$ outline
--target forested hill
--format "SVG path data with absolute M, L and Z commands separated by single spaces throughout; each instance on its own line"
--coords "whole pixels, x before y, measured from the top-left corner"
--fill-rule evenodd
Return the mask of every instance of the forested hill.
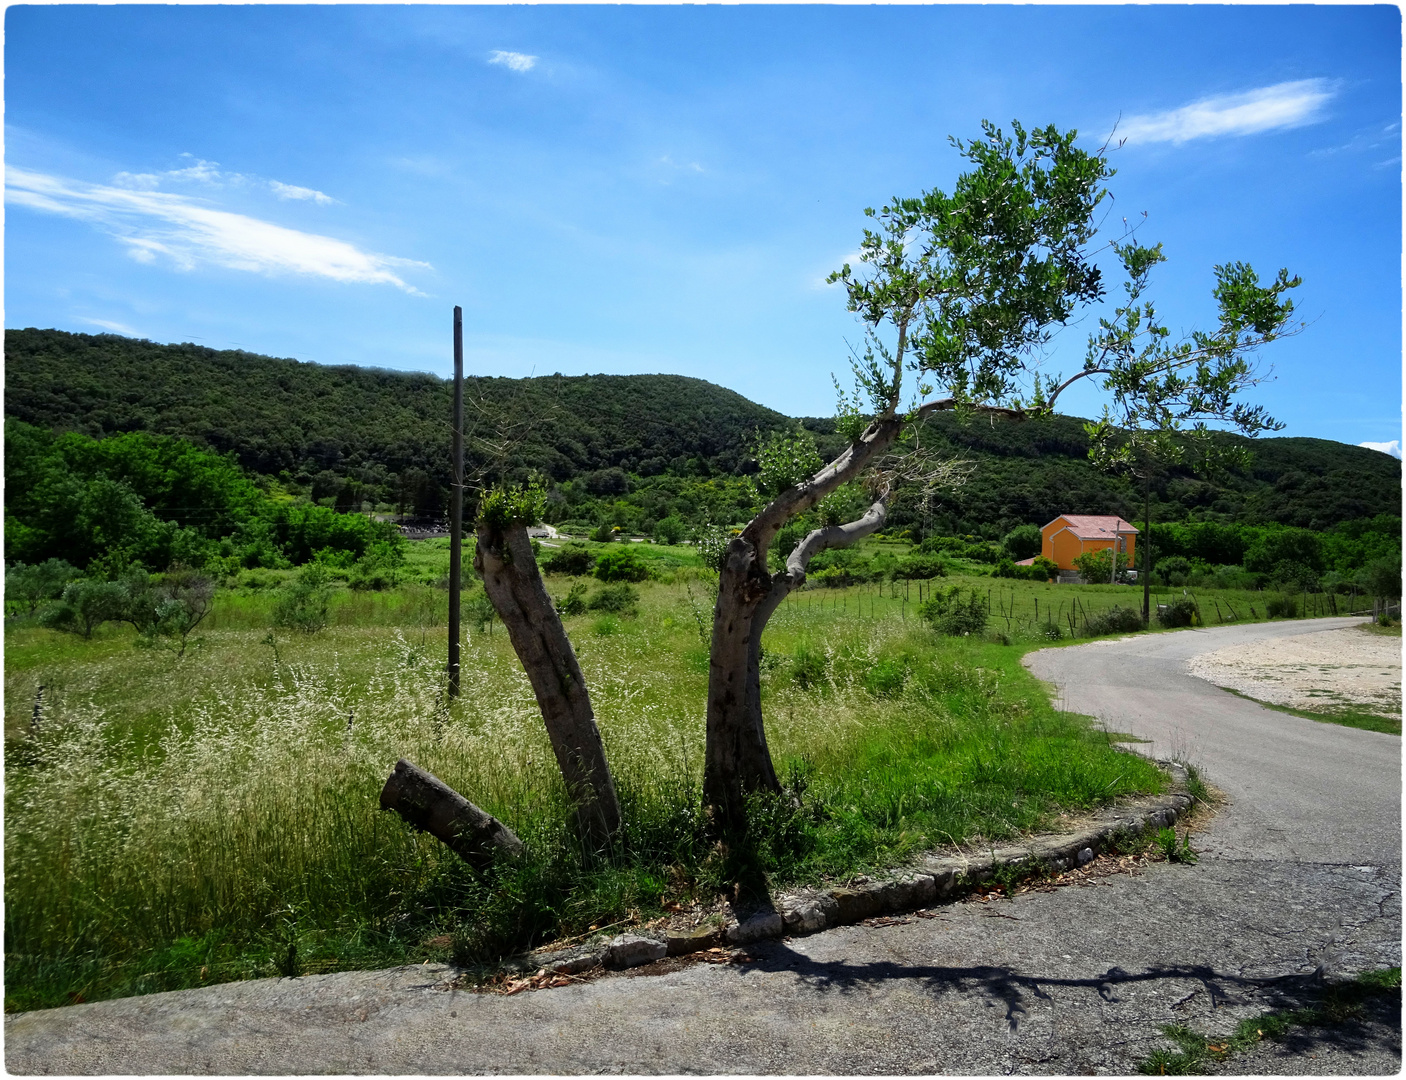
M 249 470 L 268 475 L 350 471 L 377 464 L 393 475 L 414 467 L 439 477 L 448 459 L 451 382 L 428 374 L 351 366 L 326 366 L 238 351 L 218 351 L 192 344 L 164 345 L 117 336 L 27 329 L 5 331 L 5 414 L 35 425 L 93 435 L 136 430 L 192 437 L 235 457 Z M 701 380 L 671 375 L 512 378 L 466 377 L 466 398 L 513 417 L 544 416 L 515 456 L 558 480 L 611 466 L 646 476 L 666 472 L 737 472 L 754 432 L 784 425 L 786 418 L 731 391 Z
M 191 345 L 163 345 L 116 336 L 29 329 L 5 331 L 5 414 L 44 428 L 95 435 L 138 430 L 185 436 L 234 455 L 251 472 L 277 477 L 317 499 L 352 499 L 434 509 L 448 479 L 450 384 L 432 375 L 348 366 L 326 366 Z M 665 375 L 593 376 L 526 379 L 471 378 L 466 394 L 514 417 L 546 415 L 515 454 L 516 465 L 543 470 L 562 487 L 553 501 L 555 521 L 618 517 L 616 524 L 632 528 L 707 500 L 674 489 L 701 478 L 734 476 L 749 469 L 746 449 L 756 433 L 795 422 L 704 380 Z M 998 536 L 1018 524 L 1042 523 L 1063 512 L 1140 514 L 1140 502 L 1127 481 L 1097 472 L 1088 461 L 1081 420 L 1065 417 L 1022 423 L 966 423 L 943 414 L 935 419 L 937 439 L 978 465 L 967 485 L 944 495 L 924 529 Z M 1268 437 L 1253 441 L 1254 461 L 1250 471 L 1215 485 L 1175 471 L 1155 486 L 1154 513 L 1158 520 L 1202 519 L 1325 529 L 1339 522 L 1401 512 L 1401 463 L 1385 454 L 1328 440 Z M 840 448 L 829 420 L 806 420 L 827 458 Z M 901 505 L 894 512 L 894 527 L 916 523 Z M 713 514 L 727 514 L 721 487 Z

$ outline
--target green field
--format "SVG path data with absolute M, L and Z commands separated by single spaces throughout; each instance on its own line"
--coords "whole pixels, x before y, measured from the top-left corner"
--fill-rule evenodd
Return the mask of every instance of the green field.
M 590 686 L 627 819 L 616 851 L 582 853 L 568 829 L 569 807 L 530 689 L 500 626 L 466 627 L 462 698 L 450 705 L 443 694 L 447 593 L 430 585 L 448 551 L 436 541 L 412 546 L 407 583 L 385 593 L 337 591 L 328 628 L 311 636 L 269 629 L 276 572 L 221 593 L 200 645 L 179 660 L 166 651 L 133 648 L 133 632 L 110 623 L 89 640 L 12 622 L 5 635 L 6 1008 L 33 1008 L 261 975 L 368 967 L 440 957 L 480 963 L 550 938 L 658 913 L 667 902 L 708 899 L 739 881 L 779 885 L 850 876 L 943 844 L 1005 839 L 1125 793 L 1159 789 L 1163 777 L 1084 719 L 1056 710 L 1018 659 L 1040 640 L 1042 617 L 1137 603 L 1128 587 L 1059 587 L 957 575 L 939 583 L 977 589 L 990 598 L 993 634 L 942 639 L 916 617 L 917 583 L 800 592 L 775 614 L 765 640 L 763 677 L 769 741 L 789 796 L 756 803 L 749 837 L 730 851 L 709 843 L 698 811 L 712 586 L 690 549 L 645 546 L 662 579 L 643 583 L 635 613 L 592 613 L 566 619 Z M 441 846 L 377 809 L 378 790 L 400 756 L 431 771 L 518 831 L 531 850 L 523 865 L 476 875 Z M 1254 595 L 1210 598 L 1247 614 Z M 549 576 L 549 591 L 564 595 L 572 580 Z

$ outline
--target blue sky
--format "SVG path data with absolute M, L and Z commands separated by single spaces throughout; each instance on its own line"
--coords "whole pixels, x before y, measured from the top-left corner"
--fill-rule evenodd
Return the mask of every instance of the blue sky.
M 5 325 L 119 333 L 330 362 L 450 373 L 451 306 L 464 306 L 467 370 L 482 374 L 671 372 L 709 379 L 793 416 L 833 413 L 832 372 L 847 372 L 847 344 L 862 336 L 838 287 L 823 282 L 859 245 L 865 206 L 951 184 L 960 166 L 946 136 L 975 137 L 982 119 L 1077 128 L 1091 149 L 1118 123 L 1128 142 L 1113 154 L 1115 217 L 1149 215 L 1139 236 L 1167 247 L 1153 294 L 1175 330 L 1210 324 L 1213 264 L 1243 259 L 1269 277 L 1283 265 L 1305 279 L 1296 299 L 1309 329 L 1264 351 L 1276 378 L 1253 392 L 1294 434 L 1399 447 L 1401 436 L 1401 28 L 1395 7 L 719 6 L 715 7 L 15 6 L 5 16 Z M 1073 370 L 1094 317 L 1059 335 L 1048 368 Z M 1098 396 L 1085 392 L 1067 410 L 1091 416 Z

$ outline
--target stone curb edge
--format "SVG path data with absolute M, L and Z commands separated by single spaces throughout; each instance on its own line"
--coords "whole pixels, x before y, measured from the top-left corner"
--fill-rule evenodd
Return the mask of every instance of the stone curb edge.
M 1189 811 L 1195 800 L 1187 791 L 1185 770 L 1176 763 L 1161 762 L 1173 777 L 1172 793 L 1131 800 L 1096 814 L 1094 826 L 1074 833 L 1032 836 L 1022 843 L 992 847 L 988 853 L 972 856 L 920 856 L 916 863 L 887 875 L 884 879 L 840 887 L 798 890 L 778 896 L 772 908 L 729 920 L 726 925 L 660 933 L 625 933 L 608 942 L 524 956 L 504 965 L 508 971 L 542 970 L 549 974 L 574 975 L 598 966 L 621 970 L 661 959 L 720 947 L 815 933 L 877 916 L 906 913 L 959 899 L 1006 867 L 1042 864 L 1057 872 L 1085 864 L 1109 848 L 1122 836 L 1169 827 Z

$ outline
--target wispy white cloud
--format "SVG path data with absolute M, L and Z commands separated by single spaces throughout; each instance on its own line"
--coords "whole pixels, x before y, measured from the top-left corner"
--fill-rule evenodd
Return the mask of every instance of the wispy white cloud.
M 243 184 L 246 180 L 243 174 L 220 171 L 219 162 L 212 162 L 201 159 L 194 159 L 194 164 L 181 169 L 168 171 L 164 175 L 172 179 L 202 183 L 212 186 L 223 186 L 227 184 Z M 181 154 L 182 157 L 193 158 L 191 154 Z
M 1131 117 L 1119 126 L 1118 135 L 1132 143 L 1170 142 L 1180 144 L 1193 139 L 1229 135 L 1246 135 L 1277 129 L 1302 126 L 1319 120 L 1322 108 L 1337 92 L 1336 84 L 1326 79 L 1309 79 L 1282 83 L 1237 94 L 1208 97 L 1182 107 L 1159 113 Z
M 126 324 L 109 320 L 86 317 L 79 317 L 79 321 L 116 333 L 131 337 L 141 337 L 140 333 Z
M 702 165 L 695 161 L 684 163 L 676 162 L 671 156 L 666 154 L 659 159 L 658 163 L 674 170 L 692 172 L 701 174 L 705 171 Z
M 1357 155 L 1368 154 L 1379 157 L 1381 153 L 1392 153 L 1388 158 L 1373 163 L 1374 168 L 1388 167 L 1399 163 L 1401 159 L 1399 153 L 1400 141 L 1400 122 L 1394 122 L 1360 131 L 1345 143 L 1312 150 L 1309 156 L 1330 158 L 1340 155 Z
M 284 184 L 278 181 L 270 180 L 267 185 L 280 199 L 289 200 L 310 200 L 322 205 L 330 204 L 336 201 L 322 192 L 302 186 Z
M 222 170 L 219 163 L 196 158 L 187 153 L 180 156 L 192 159 L 193 165 L 157 173 L 147 172 L 142 173 L 120 172 L 113 177 L 113 184 L 121 188 L 143 191 L 156 191 L 164 184 L 194 184 L 214 189 L 264 187 L 280 199 L 312 201 L 320 205 L 330 205 L 337 201 L 323 192 L 303 186 L 288 184 L 275 180 L 267 180 L 237 172 Z
M 503 50 L 494 50 L 489 54 L 488 63 L 506 66 L 511 70 L 520 73 L 524 73 L 530 70 L 537 64 L 538 56 Z
M 1402 458 L 1402 452 L 1401 445 L 1399 440 L 1392 440 L 1388 442 L 1363 442 L 1358 444 L 1359 446 L 1379 451 L 1395 457 L 1399 459 Z
M 5 201 L 39 211 L 87 221 L 125 245 L 132 258 L 148 264 L 165 258 L 184 271 L 206 264 L 265 274 L 296 273 L 352 283 L 389 284 L 412 293 L 418 292 L 392 268 L 429 268 L 426 263 L 363 251 L 345 241 L 292 229 L 238 213 L 217 209 L 194 199 L 173 193 L 90 184 L 10 167 L 6 171 Z

